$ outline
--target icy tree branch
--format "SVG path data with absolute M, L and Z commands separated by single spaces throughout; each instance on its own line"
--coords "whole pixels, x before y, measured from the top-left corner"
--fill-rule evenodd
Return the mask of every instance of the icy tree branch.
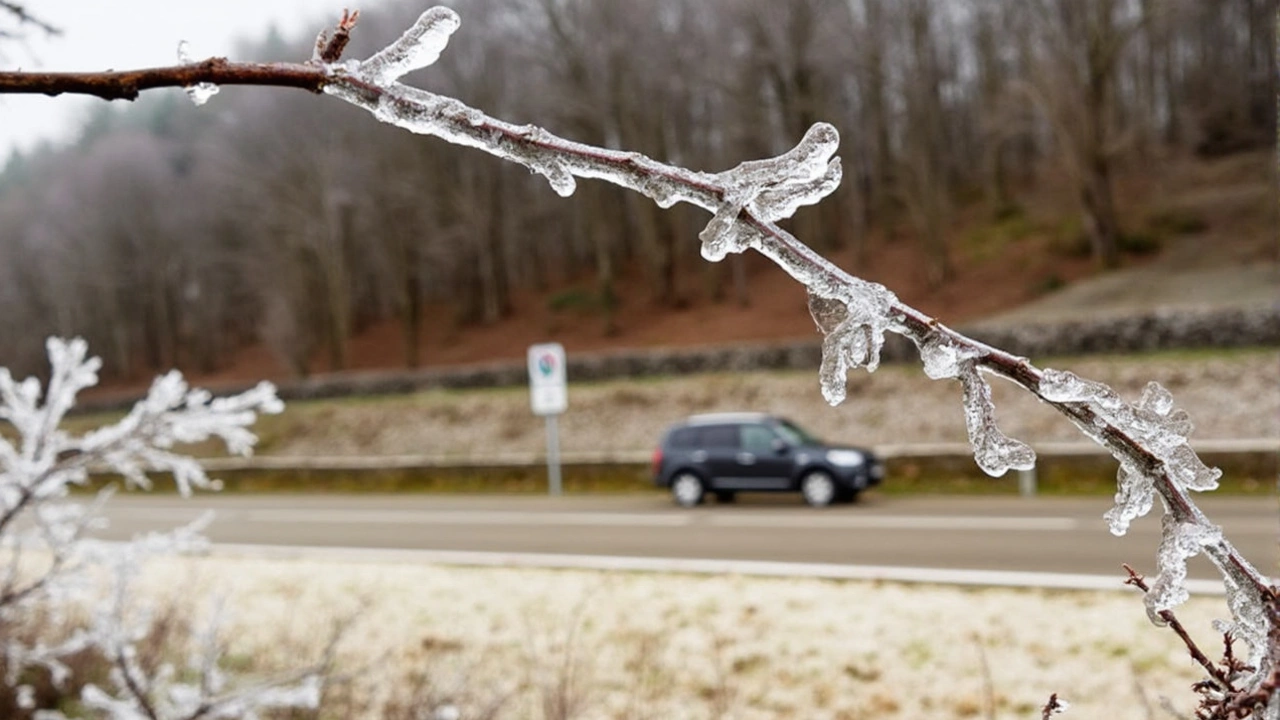
M 331 40 L 318 42 L 316 54 L 308 64 L 240 64 L 217 58 L 173 68 L 87 75 L 0 73 L 0 92 L 82 92 L 109 98 L 130 98 L 149 87 L 184 86 L 201 103 L 200 83 L 279 85 L 325 92 L 369 111 L 381 121 L 516 162 L 545 177 L 557 195 L 571 196 L 578 178 L 599 179 L 639 192 L 665 208 L 681 201 L 706 209 L 713 217 L 701 235 L 703 257 L 713 262 L 749 247 L 769 257 L 808 289 L 812 314 L 824 337 L 820 379 L 824 396 L 832 405 L 844 400 L 847 371 L 860 367 L 875 370 L 886 331 L 909 337 L 917 346 L 929 377 L 959 380 L 968 434 L 979 466 L 993 476 L 1032 465 L 1036 459 L 1029 445 L 1005 436 L 997 427 L 987 374 L 1015 383 L 1057 410 L 1119 460 L 1117 505 L 1106 515 L 1113 533 L 1123 534 L 1132 520 L 1148 513 L 1158 495 L 1166 512 L 1158 555 L 1159 573 L 1144 597 L 1153 622 L 1185 598 L 1185 562 L 1202 552 L 1221 570 L 1234 619 L 1233 634 L 1250 645 L 1255 672 L 1245 686 L 1250 693 L 1266 685 L 1280 662 L 1280 643 L 1269 642 L 1275 625 L 1270 613 L 1271 581 L 1250 564 L 1196 506 L 1189 493 L 1216 488 L 1219 471 L 1207 467 L 1189 446 L 1190 422 L 1165 389 L 1152 382 L 1136 403 L 1127 402 L 1107 387 L 1060 371 L 1037 368 L 1027 360 L 964 336 L 902 302 L 885 287 L 846 274 L 776 224 L 801 206 L 816 203 L 835 189 L 841 179 L 837 129 L 823 122 L 813 126 L 794 149 L 775 158 L 745 162 L 725 172 L 705 173 L 663 163 L 640 154 L 592 146 L 560 138 L 536 126 L 507 123 L 455 99 L 399 83 L 401 76 L 434 63 L 461 22 L 448 8 L 430 8 L 399 39 L 366 60 L 338 62 Z M 338 33 L 349 32 L 352 19 L 345 16 Z M 16 450 L 0 445 L 0 457 L 11 457 Z M 138 459 L 168 460 L 163 454 Z
M 857 367 L 875 370 L 886 331 L 905 335 L 917 345 L 930 378 L 957 378 L 962 386 L 966 421 L 978 464 L 991 475 L 1032 466 L 1036 458 L 1029 446 L 1005 436 L 994 423 L 995 411 L 985 374 L 996 375 L 1019 385 L 1069 418 L 1082 432 L 1112 452 L 1120 463 L 1117 506 L 1107 514 L 1113 534 L 1124 534 L 1131 520 L 1147 513 L 1156 494 L 1165 505 L 1164 535 L 1158 554 L 1160 573 L 1146 597 L 1151 620 L 1162 623 L 1161 613 L 1185 600 L 1186 559 L 1203 551 L 1222 572 L 1235 622 L 1234 633 L 1251 645 L 1256 685 L 1269 676 L 1276 660 L 1268 650 L 1270 581 L 1251 565 L 1193 503 L 1189 492 L 1215 489 L 1220 472 L 1205 465 L 1187 443 L 1192 424 L 1163 388 L 1152 382 L 1136 404 L 1126 403 L 1108 388 L 1061 371 L 1037 369 L 1029 361 L 968 338 L 900 301 L 883 286 L 852 277 L 775 224 L 803 205 L 814 204 L 836 189 L 841 175 L 835 127 L 816 123 L 794 149 L 773 159 L 746 162 L 730 170 L 712 175 L 662 163 L 639 154 L 596 147 L 560 138 L 537 127 L 507 123 L 453 99 L 399 83 L 398 77 L 435 61 L 460 23 L 451 9 L 433 7 L 398 40 L 366 61 L 328 66 L 334 77 L 322 90 L 365 109 L 380 120 L 416 133 L 432 135 L 516 162 L 545 177 L 558 195 L 573 194 L 577 177 L 599 179 L 639 192 L 665 208 L 683 201 L 712 212 L 712 219 L 701 235 L 703 256 L 713 262 L 750 247 L 769 257 L 809 290 L 813 317 L 825 336 L 820 377 L 825 398 L 834 404 L 844 400 L 846 372 Z
M 794 149 L 776 158 L 746 162 L 728 171 L 711 174 L 665 164 L 639 154 L 596 147 L 563 139 L 536 127 L 506 123 L 453 99 L 401 84 L 397 77 L 434 62 L 459 24 L 456 14 L 445 8 L 429 9 L 401 38 L 366 61 L 329 66 L 333 77 L 323 90 L 365 109 L 382 121 L 517 162 L 544 176 L 558 195 L 569 196 L 576 187 L 575 177 L 601 179 L 646 195 L 663 207 L 684 201 L 712 212 L 712 219 L 701 235 L 703 256 L 712 262 L 750 247 L 766 255 L 808 288 L 814 320 L 825 335 L 821 379 L 824 396 L 834 404 L 844 400 L 845 373 L 860 366 L 875 370 L 886 331 L 907 336 L 919 347 L 929 377 L 960 379 L 966 420 L 978 464 L 992 476 L 1033 465 L 1035 457 L 1029 446 L 1005 436 L 994 423 L 995 411 L 985 374 L 997 375 L 1022 387 L 1069 418 L 1082 432 L 1112 452 L 1120 463 L 1117 505 L 1107 516 L 1114 534 L 1124 534 L 1131 520 L 1147 513 L 1158 494 L 1168 512 L 1159 557 L 1161 574 L 1146 597 L 1151 618 L 1184 600 L 1185 559 L 1202 551 L 1220 568 L 1226 583 L 1239 637 L 1247 641 L 1261 661 L 1269 626 L 1263 611 L 1270 584 L 1222 535 L 1191 500 L 1189 492 L 1214 489 L 1219 472 L 1204 465 L 1186 441 L 1192 426 L 1166 390 L 1152 382 L 1136 404 L 1126 403 L 1110 389 L 1061 371 L 1039 369 L 1026 360 L 966 337 L 902 302 L 883 286 L 856 278 L 830 263 L 776 224 L 803 205 L 815 203 L 834 190 L 840 179 L 837 130 L 828 124 L 816 123 Z

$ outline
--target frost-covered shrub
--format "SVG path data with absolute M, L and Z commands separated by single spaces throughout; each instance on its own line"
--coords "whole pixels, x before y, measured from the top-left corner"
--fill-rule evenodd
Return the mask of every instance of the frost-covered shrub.
M 96 716 L 119 719 L 251 718 L 267 708 L 314 707 L 319 699 L 319 676 L 310 670 L 281 682 L 249 686 L 226 676 L 220 666 L 219 612 L 211 612 L 199 627 L 136 594 L 134 582 L 149 557 L 202 551 L 209 545 L 201 532 L 208 518 L 170 532 L 146 534 L 124 544 L 94 540 L 91 532 L 103 524 L 101 509 L 115 491 L 110 487 L 83 499 L 70 491 L 88 483 L 91 470 L 118 473 L 129 487 L 150 489 L 149 472 L 169 473 L 182 495 L 217 487 L 195 460 L 177 450 L 184 444 L 219 438 L 230 453 L 249 454 L 257 438 L 249 429 L 260 413 L 279 413 L 283 407 L 269 382 L 234 397 L 215 398 L 203 390 L 191 389 L 176 371 L 158 378 L 143 399 L 121 420 L 77 437 L 60 428 L 80 391 L 97 384 L 100 359 L 88 356 L 84 340 L 48 340 L 50 375 L 44 387 L 35 377 L 17 382 L 6 369 L 0 369 L 0 419 L 9 425 L 0 438 L 0 662 L 15 705 L 45 720 L 65 717 L 61 711 L 37 708 L 58 697 L 59 688 L 76 687 L 80 707 Z M 92 674 L 71 680 L 73 671 Z

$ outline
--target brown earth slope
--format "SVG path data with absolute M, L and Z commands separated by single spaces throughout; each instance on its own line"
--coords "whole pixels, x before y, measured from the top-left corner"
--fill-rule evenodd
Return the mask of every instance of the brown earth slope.
M 985 319 L 1019 321 L 1169 305 L 1233 305 L 1275 302 L 1280 296 L 1280 265 L 1272 155 L 1258 151 L 1209 161 L 1169 160 L 1155 173 L 1144 167 L 1129 168 L 1116 183 L 1125 229 L 1134 241 L 1121 270 L 1100 274 L 1089 259 L 1070 189 L 1048 178 L 1026 193 L 1022 212 L 997 221 L 979 204 L 954 213 L 949 242 L 956 275 L 936 287 L 926 280 L 924 252 L 908 225 L 868 236 L 860 252 L 851 247 L 823 253 L 853 274 L 885 284 L 904 301 L 952 325 Z M 678 310 L 650 303 L 644 278 L 638 267 L 623 268 L 616 333 L 606 335 L 602 317 L 588 310 L 552 310 L 555 295 L 590 289 L 591 280 L 541 293 L 521 293 L 511 316 L 491 325 L 461 327 L 452 321 L 454 309 L 445 304 L 432 307 L 421 352 L 427 367 L 521 358 L 531 343 L 558 341 L 571 353 L 638 347 L 707 345 L 815 338 L 802 287 L 764 258 L 751 252 L 744 256 L 750 302 L 745 306 L 728 299 L 713 301 L 708 290 L 710 272 L 727 272 L 729 267 L 711 266 L 698 256 L 697 239 L 691 236 L 680 264 L 680 286 L 687 303 Z M 386 322 L 369 327 L 350 341 L 351 370 L 403 367 L 404 348 L 399 324 Z M 239 384 L 264 378 L 288 380 L 284 366 L 262 345 L 244 349 L 224 371 L 193 378 L 205 385 Z M 318 359 L 314 372 L 327 370 Z

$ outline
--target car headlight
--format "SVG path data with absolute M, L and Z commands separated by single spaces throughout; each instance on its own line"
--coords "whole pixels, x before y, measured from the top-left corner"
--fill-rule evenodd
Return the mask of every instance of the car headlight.
M 858 467 L 864 464 L 865 460 L 862 453 L 850 450 L 830 450 L 826 454 L 827 461 L 833 465 L 843 467 Z

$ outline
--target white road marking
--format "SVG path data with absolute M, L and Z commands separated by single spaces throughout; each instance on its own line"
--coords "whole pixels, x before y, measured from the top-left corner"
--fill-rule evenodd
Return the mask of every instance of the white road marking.
M 1064 532 L 1080 529 L 1081 520 L 1066 517 L 855 515 L 827 515 L 814 512 L 777 514 L 717 514 L 690 512 L 658 513 L 483 511 L 465 510 L 421 510 L 263 509 L 224 508 L 217 511 L 216 521 L 227 522 L 333 524 L 487 526 L 577 526 L 680 527 L 703 523 L 718 527 L 798 529 L 1012 531 Z M 204 509 L 187 507 L 167 508 L 113 508 L 108 511 L 109 516 L 122 520 L 180 522 L 199 517 Z
M 1098 575 L 965 569 L 950 569 L 735 560 L 522 553 L 262 545 L 217 543 L 211 553 L 218 556 L 332 562 L 385 562 L 497 567 L 544 568 L 758 576 L 769 577 L 804 577 L 829 579 L 954 585 L 1093 590 L 1135 591 L 1115 575 Z M 1220 581 L 1189 579 L 1185 585 L 1193 594 L 1224 595 L 1224 587 Z
M 692 515 L 677 513 L 543 512 L 498 511 L 446 511 L 342 510 L 250 510 L 245 513 L 245 519 L 250 522 L 280 523 L 364 524 L 461 525 L 585 526 L 651 526 L 660 527 L 683 526 L 691 524 Z
M 714 515 L 708 520 L 712 525 L 730 527 L 763 527 L 776 528 L 921 530 L 1027 531 L 1072 531 L 1080 528 L 1080 521 L 1074 518 L 1062 517 L 940 516 L 854 515 L 817 515 L 811 516 L 754 514 L 750 515 Z

